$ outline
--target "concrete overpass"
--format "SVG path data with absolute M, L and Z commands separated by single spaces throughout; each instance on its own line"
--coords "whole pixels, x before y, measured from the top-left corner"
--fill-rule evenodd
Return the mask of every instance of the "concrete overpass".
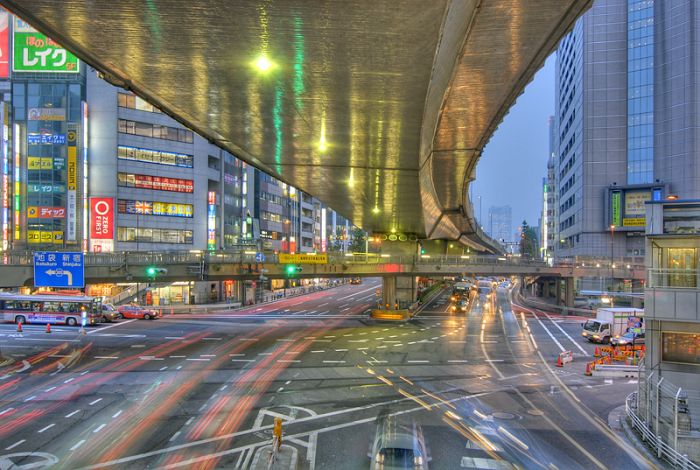
M 321 199 L 367 231 L 402 234 L 420 238 L 457 240 L 478 250 L 498 252 L 501 248 L 478 228 L 468 190 L 483 148 L 523 88 L 591 0 L 329 0 L 325 1 L 181 0 L 125 0 L 118 2 L 74 0 L 0 0 L 1 4 L 76 53 L 112 83 L 136 92 L 187 126 L 251 164 Z

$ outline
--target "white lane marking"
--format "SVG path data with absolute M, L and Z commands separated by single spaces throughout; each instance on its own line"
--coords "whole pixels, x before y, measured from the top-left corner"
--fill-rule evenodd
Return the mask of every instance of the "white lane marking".
M 377 349 L 381 349 L 386 348 L 388 347 L 385 345 L 381 345 L 383 346 L 378 346 Z
M 329 304 L 327 301 L 326 303 L 320 304 L 319 307 L 322 307 Z
M 449 360 L 446 362 L 451 363 L 466 363 L 469 361 L 467 360 Z
M 32 396 L 30 397 L 25 399 L 24 402 L 27 402 L 33 400 L 35 397 L 36 399 L 36 396 Z
M 171 442 L 175 440 L 181 433 L 181 431 L 177 431 L 169 440 Z
M 200 357 L 216 357 L 216 355 L 212 354 L 200 354 Z
M 45 392 L 49 392 L 57 388 L 58 387 L 54 386 L 52 387 L 51 387 L 45 390 Z
M 260 339 L 256 338 L 238 338 L 239 341 L 257 341 Z
M 176 367 L 176 370 L 179 370 L 183 367 L 180 365 Z
M 276 393 L 278 393 L 284 390 L 284 387 L 280 387 L 278 388 Z
M 0 412 L 0 416 L 2 416 L 2 415 L 7 413 L 15 409 L 11 407 L 9 408 L 8 408 Z
M 87 440 L 83 439 L 79 441 L 73 446 L 68 450 L 73 451 L 80 447 L 80 446 Z
M 553 321 L 553 320 L 546 312 L 542 312 L 570 341 L 585 355 L 586 355 L 590 354 L 576 342 L 558 323 Z
M 184 339 L 184 337 L 178 336 L 166 336 L 165 339 L 177 340 Z
M 117 359 L 120 357 L 118 356 L 92 356 L 96 359 Z
M 270 352 L 262 352 L 264 353 L 259 353 L 256 355 L 261 356 L 269 356 L 273 354 Z
M 565 349 L 561 344 L 556 338 L 544 324 L 536 315 L 533 315 L 534 317 L 550 337 L 560 349 L 561 351 L 565 351 Z
M 504 360 L 502 359 L 487 359 L 484 361 L 492 363 L 497 362 L 504 362 Z
M 285 382 L 285 385 L 287 385 L 291 383 L 291 380 L 289 380 Z
M 449 343 L 457 343 L 462 344 L 468 342 L 465 340 L 450 340 Z
M 293 360 L 281 359 L 276 362 L 281 363 L 299 363 L 302 361 L 300 360 Z
M 26 439 L 21 439 L 23 440 L 18 441 L 11 445 L 5 448 L 5 450 L 10 450 L 20 445 L 26 441 Z
M 80 373 L 81 376 L 88 374 L 86 373 L 89 373 L 89 370 L 87 370 Z
M 226 390 L 228 388 L 228 384 L 226 384 L 221 387 L 220 388 L 221 391 Z
M 314 340 L 314 342 L 318 342 L 329 343 L 332 341 L 330 340 Z
M 183 355 L 170 355 L 169 358 L 184 358 L 187 356 Z
M 162 367 L 158 370 L 163 371 L 169 368 L 168 367 L 168 366 L 164 366 Z
M 99 398 L 89 403 L 89 405 L 94 405 L 99 402 L 102 401 L 103 398 Z
M 359 351 L 362 351 L 370 349 L 367 347 L 361 347 L 356 349 Z
M 220 337 L 204 337 L 203 340 L 208 341 L 219 341 L 223 339 Z
M 339 363 L 344 363 L 347 361 L 341 360 L 324 360 L 321 362 L 326 363 L 332 364 Z
M 310 351 L 310 353 L 323 353 L 326 351 L 324 350 L 314 350 Z
M 147 346 L 144 344 L 135 344 L 130 346 L 132 347 L 130 348 L 144 348 Z
M 80 412 L 82 410 L 76 410 L 72 412 L 67 415 L 65 415 L 65 418 L 69 418 Z
M 293 342 L 294 340 L 295 339 L 287 338 L 279 338 L 275 340 L 281 342 Z
M 408 360 L 405 362 L 410 363 L 428 363 L 431 361 L 427 360 Z
M 209 361 L 212 359 L 206 358 L 188 358 L 185 360 L 190 361 Z
M 38 431 L 38 433 L 42 433 L 51 428 L 55 426 L 55 423 L 52 423 L 43 428 Z
M 93 433 L 96 433 L 103 429 L 103 428 L 107 425 L 103 423 L 94 430 L 93 429 Z
M 245 356 L 245 353 L 232 353 L 228 355 L 231 357 L 238 357 Z
M 250 362 L 254 362 L 254 360 L 252 359 L 231 359 L 232 362 L 246 362 L 246 363 Z
M 118 412 L 113 415 L 112 416 L 113 420 L 114 419 L 116 418 L 122 414 L 123 410 L 119 410 Z
M 105 330 L 111 328 L 130 323 L 134 321 L 136 321 L 136 319 L 132 319 L 130 320 L 124 321 L 105 327 L 100 328 L 96 330 L 92 330 L 87 332 L 88 335 L 93 333 L 97 333 Z
M 325 335 L 324 338 L 334 338 L 337 336 L 333 335 Z
M 347 349 L 335 349 L 336 352 L 346 352 L 349 350 Z
M 393 347 L 399 347 L 404 345 L 401 343 L 397 344 L 394 344 Z

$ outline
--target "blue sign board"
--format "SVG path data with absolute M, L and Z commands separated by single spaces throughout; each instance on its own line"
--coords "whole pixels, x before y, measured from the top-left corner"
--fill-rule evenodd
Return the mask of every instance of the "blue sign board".
M 34 283 L 35 287 L 49 287 L 80 288 L 84 287 L 84 260 L 83 253 L 77 252 L 34 252 Z
M 263 253 L 259 252 L 257 252 L 255 256 L 256 262 L 262 263 L 265 262 L 265 256 Z

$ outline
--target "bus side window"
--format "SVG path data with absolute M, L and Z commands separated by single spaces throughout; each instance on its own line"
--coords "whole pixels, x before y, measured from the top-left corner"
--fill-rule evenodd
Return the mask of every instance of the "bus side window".
M 76 308 L 76 304 L 74 303 L 70 303 L 69 306 L 68 311 L 71 313 L 75 313 L 77 311 Z
M 32 305 L 32 310 L 35 312 L 39 312 L 42 310 L 43 306 L 44 305 L 40 302 L 33 302 Z

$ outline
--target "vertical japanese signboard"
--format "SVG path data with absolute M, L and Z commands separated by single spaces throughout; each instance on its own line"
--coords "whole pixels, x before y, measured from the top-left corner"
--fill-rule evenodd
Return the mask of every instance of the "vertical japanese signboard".
M 207 248 L 210 252 L 216 250 L 216 193 L 211 190 L 208 194 L 208 201 L 207 224 Z
M 113 251 L 114 245 L 114 198 L 91 197 L 90 201 L 90 250 L 93 252 L 109 252 Z
M 67 135 L 68 146 L 67 147 L 67 235 L 66 240 L 69 242 L 75 242 L 77 239 L 77 133 L 74 126 L 68 130 Z
M 622 195 L 621 191 L 612 191 L 611 196 L 611 224 L 617 226 L 617 227 L 621 226 L 622 219 L 621 208 L 621 203 Z
M 23 20 L 15 17 L 13 36 L 13 72 L 41 72 L 64 73 L 79 73 L 79 62 L 77 57 L 51 39 L 38 32 Z
M 0 7 L 0 78 L 9 78 L 9 57 L 10 53 L 9 44 L 9 13 Z

